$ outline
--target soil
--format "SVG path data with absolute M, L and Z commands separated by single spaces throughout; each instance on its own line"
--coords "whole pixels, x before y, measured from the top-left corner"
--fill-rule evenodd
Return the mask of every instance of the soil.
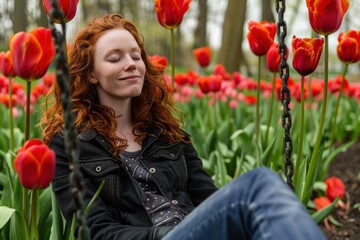
M 354 208 L 354 204 L 360 204 L 360 142 L 359 140 L 358 142 L 344 152 L 338 155 L 333 161 L 329 169 L 328 176 L 336 176 L 343 180 L 346 187 L 347 193 L 346 201 L 350 207 L 348 213 L 344 215 L 344 211 L 338 211 L 336 208 L 331 215 L 339 222 L 343 225 L 339 227 L 333 227 L 333 230 L 330 231 L 325 228 L 322 223 L 321 227 L 323 231 L 329 240 L 338 240 L 342 239 L 351 240 L 356 240 L 360 239 L 360 208 Z

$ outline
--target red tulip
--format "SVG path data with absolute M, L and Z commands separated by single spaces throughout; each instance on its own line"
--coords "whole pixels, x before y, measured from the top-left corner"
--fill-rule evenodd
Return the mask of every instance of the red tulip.
M 57 1 L 60 9 L 62 11 L 64 15 L 64 21 L 67 22 L 68 22 L 74 18 L 76 14 L 77 9 L 77 5 L 79 1 L 80 0 L 59 0 Z M 53 8 L 52 1 L 50 0 L 42 0 L 43 4 L 43 5 L 48 16 L 50 17 L 50 14 Z M 61 22 L 60 18 L 56 18 L 56 16 L 53 20 L 57 23 L 61 23 Z
M 321 55 L 323 47 L 324 42 L 324 38 L 316 38 L 312 39 L 308 38 L 296 38 L 294 35 L 292 41 L 293 59 L 292 64 L 296 71 L 302 76 L 306 76 L 310 74 L 315 71 L 318 65 Z
M 190 5 L 191 0 L 154 0 L 156 14 L 158 22 L 164 27 L 168 29 L 174 29 L 181 24 L 184 15 L 189 8 L 189 3 Z
M 247 35 L 247 39 L 248 39 L 251 51 L 257 56 L 261 56 L 265 55 L 272 45 L 273 43 L 277 28 L 275 23 L 271 23 L 266 21 L 258 22 L 250 21 L 248 25 L 248 29 L 249 31 Z
M 179 74 L 175 74 L 175 79 L 174 77 L 175 82 L 181 86 L 182 86 L 188 83 L 188 79 L 189 77 L 187 73 L 177 73 Z
M 201 67 L 205 67 L 209 66 L 211 58 L 211 49 L 208 47 L 201 47 L 196 49 L 195 50 L 194 48 L 193 53 L 197 61 Z
M 346 92 L 349 91 L 350 87 L 350 85 L 348 79 L 342 76 L 343 75 L 338 75 L 336 78 L 332 79 L 328 82 L 328 87 L 331 93 L 335 93 L 340 91 L 340 88 L 343 81 L 343 83 L 342 92 Z
M 30 189 L 42 189 L 47 187 L 51 182 L 55 172 L 55 154 L 53 150 L 52 150 L 39 139 L 33 139 L 26 142 L 23 147 L 19 150 L 17 155 L 14 161 L 14 166 L 19 176 L 20 181 L 25 188 Z
M 203 76 L 198 78 L 198 84 L 199 86 L 201 91 L 205 94 L 209 93 L 210 92 L 218 92 L 221 88 L 222 81 L 222 77 L 219 75 L 213 75 L 215 74 L 208 76 Z
M 270 72 L 276 73 L 280 71 L 281 56 L 280 55 L 278 51 L 279 44 L 274 42 L 266 54 L 266 61 L 267 67 Z M 288 54 L 289 52 L 287 50 L 286 59 L 288 58 Z
M 316 198 L 314 200 L 315 209 L 318 211 L 327 206 L 331 204 L 331 201 L 326 197 L 322 197 L 324 196 Z
M 2 104 L 7 108 L 9 108 L 10 104 L 10 96 L 11 95 L 7 94 L 0 93 L 0 104 Z M 16 100 L 16 98 L 13 94 L 12 96 L 11 101 L 12 106 L 15 106 L 17 98 Z
M 14 70 L 11 59 L 10 58 L 10 51 L 5 52 L 0 52 L 0 73 L 1 71 L 3 75 L 7 77 L 15 77 L 16 75 L 14 71 Z
M 247 97 L 246 95 L 244 99 L 245 103 L 247 103 L 249 105 L 255 105 L 257 101 L 257 100 L 256 96 L 252 95 L 247 95 Z
M 350 30 L 349 31 L 345 33 L 345 34 L 341 32 L 338 36 L 338 39 L 337 54 L 340 60 L 346 63 L 354 63 L 359 61 L 360 59 L 360 31 Z
M 55 51 L 51 34 L 51 30 L 41 27 L 39 27 L 31 31 L 30 33 L 20 32 L 12 36 L 10 40 L 10 53 L 14 69 L 16 75 L 22 78 L 27 80 L 31 80 L 38 79 L 44 76 L 47 71 L 52 60 L 55 54 Z
M 345 196 L 345 186 L 342 180 L 337 177 L 329 177 L 325 182 L 326 186 L 327 186 L 326 190 L 326 194 L 328 198 L 332 201 L 337 197 L 342 198 Z
M 306 0 L 307 7 L 308 9 L 309 19 L 312 29 L 317 33 L 323 35 L 328 35 L 337 31 L 341 24 L 344 16 L 349 6 L 349 0 Z
M 168 63 L 168 62 L 167 58 L 159 55 L 154 55 L 149 57 L 151 62 L 159 69 L 162 71 L 167 67 Z

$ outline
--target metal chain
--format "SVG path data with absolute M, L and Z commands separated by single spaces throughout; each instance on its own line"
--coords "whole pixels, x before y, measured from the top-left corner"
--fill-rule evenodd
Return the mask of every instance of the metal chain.
M 286 8 L 286 0 L 276 0 L 276 10 L 278 14 L 277 34 L 279 41 L 279 46 L 278 50 L 281 57 L 280 68 L 280 76 L 282 80 L 282 87 L 280 91 L 280 99 L 283 105 L 282 124 L 284 130 L 283 147 L 285 156 L 284 169 L 288 185 L 294 190 L 292 179 L 294 172 L 294 168 L 293 163 L 291 159 L 292 147 L 292 139 L 290 135 L 290 131 L 292 124 L 292 119 L 291 112 L 289 106 L 291 99 L 290 92 L 288 88 L 289 68 L 287 61 L 286 55 L 288 50 L 286 45 L 285 40 L 287 33 L 287 25 L 284 19 L 284 15 Z
M 84 208 L 83 198 L 85 190 L 83 186 L 82 177 L 80 170 L 78 161 L 79 157 L 79 152 L 77 140 L 77 135 L 75 129 L 68 83 L 69 81 L 69 74 L 66 51 L 66 26 L 63 15 L 56 0 L 51 0 L 53 7 L 53 9 L 50 14 L 49 25 L 52 31 L 56 52 L 55 58 L 56 76 L 56 80 L 61 90 L 61 98 L 63 106 L 63 112 L 65 125 L 64 128 L 64 135 L 65 149 L 69 159 L 69 168 L 71 171 L 69 178 L 72 196 L 77 210 L 76 213 L 76 218 L 78 226 L 78 240 L 86 240 L 90 239 L 90 232 L 87 226 L 86 221 L 85 206 Z M 61 22 L 62 34 L 56 29 L 53 18 L 60 19 Z

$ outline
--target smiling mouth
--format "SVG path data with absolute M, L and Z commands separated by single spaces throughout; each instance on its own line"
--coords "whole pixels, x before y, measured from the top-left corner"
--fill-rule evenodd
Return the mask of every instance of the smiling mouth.
M 130 75 L 132 76 L 128 76 L 120 78 L 118 79 L 120 80 L 127 80 L 138 79 L 141 77 L 137 75 Z

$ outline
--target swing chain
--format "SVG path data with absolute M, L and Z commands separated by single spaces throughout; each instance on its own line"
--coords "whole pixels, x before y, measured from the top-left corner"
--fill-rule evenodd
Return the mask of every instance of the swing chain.
M 69 159 L 69 169 L 71 173 L 69 178 L 73 200 L 77 209 L 76 213 L 76 217 L 78 228 L 78 240 L 86 240 L 90 239 L 90 232 L 86 222 L 85 205 L 83 201 L 83 197 L 85 192 L 82 179 L 83 180 L 78 161 L 79 157 L 79 149 L 77 141 L 77 137 L 75 129 L 71 103 L 69 86 L 68 86 L 70 75 L 67 63 L 66 44 L 66 26 L 63 14 L 59 7 L 57 0 L 51 0 L 53 8 L 50 13 L 49 24 L 52 34 L 56 51 L 55 59 L 56 77 L 57 83 L 61 90 L 61 98 L 63 106 L 64 118 L 65 125 L 63 131 L 64 135 L 65 149 Z M 55 28 L 54 20 L 55 18 L 60 19 L 61 23 L 62 33 Z
M 290 92 L 288 88 L 289 68 L 287 61 L 286 55 L 288 50 L 285 42 L 285 38 L 287 34 L 287 25 L 284 19 L 284 15 L 286 7 L 286 3 L 285 0 L 276 0 L 276 10 L 278 14 L 277 33 L 279 41 L 279 46 L 278 50 L 281 57 L 280 68 L 280 77 L 282 80 L 282 87 L 280 91 L 280 99 L 283 105 L 282 124 L 284 131 L 283 146 L 285 157 L 284 170 L 286 177 L 287 183 L 292 190 L 294 190 L 292 179 L 294 172 L 294 168 L 293 163 L 291 159 L 292 147 L 292 139 L 290 135 L 290 130 L 292 125 L 292 121 L 291 112 L 289 106 L 291 99 Z

